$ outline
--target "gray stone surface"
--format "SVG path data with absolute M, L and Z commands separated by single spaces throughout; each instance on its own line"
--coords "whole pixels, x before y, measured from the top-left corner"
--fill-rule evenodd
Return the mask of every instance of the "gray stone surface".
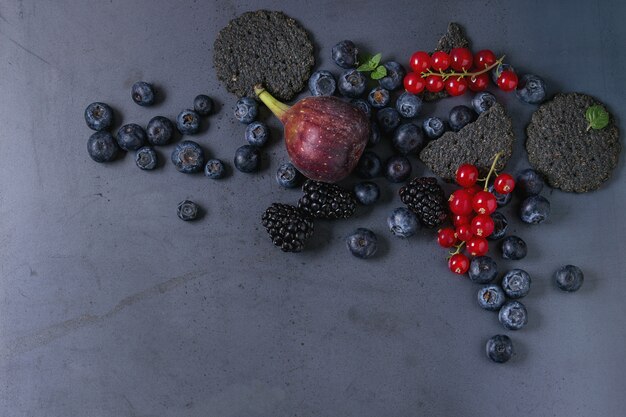
M 624 2 L 546 2 L 534 5 L 507 1 L 417 3 L 408 1 L 389 6 L 376 2 L 262 2 L 70 1 L 0 0 L 0 415 L 13 417 L 122 416 L 160 417 L 311 416 L 621 416 L 626 407 L 624 347 L 626 343 L 625 217 L 626 187 L 622 157 L 612 178 L 596 192 L 580 195 L 544 190 L 554 210 L 548 223 L 532 227 L 513 220 L 510 229 L 529 243 L 528 258 L 517 262 L 497 261 L 502 269 L 520 267 L 531 273 L 534 288 L 524 301 L 529 313 L 529 326 L 517 332 L 504 331 L 495 317 L 475 304 L 476 285 L 447 273 L 444 252 L 426 230 L 407 240 L 394 239 L 385 229 L 386 213 L 399 204 L 396 186 L 377 179 L 383 189 L 382 203 L 345 222 L 318 222 L 310 251 L 292 256 L 272 247 L 260 224 L 260 214 L 272 201 L 296 202 L 299 192 L 282 190 L 274 183 L 274 169 L 286 158 L 276 121 L 260 175 L 232 174 L 220 182 L 178 173 L 169 162 L 152 173 L 139 171 L 130 155 L 110 165 L 95 164 L 87 155 L 86 142 L 90 134 L 81 116 L 90 101 L 104 100 L 116 109 L 117 123 L 145 123 L 157 113 L 173 118 L 201 92 L 214 96 L 219 110 L 196 138 L 210 155 L 230 162 L 235 149 L 244 143 L 244 127 L 232 119 L 234 98 L 219 84 L 211 67 L 213 41 L 219 29 L 239 13 L 259 8 L 282 9 L 309 30 L 316 45 L 318 67 L 339 73 L 329 58 L 333 43 L 348 38 L 367 49 L 404 62 L 416 48 L 431 49 L 451 20 L 463 24 L 475 48 L 489 48 L 506 54 L 517 70 L 536 72 L 546 79 L 550 91 L 582 91 L 597 97 L 614 112 L 622 133 L 626 58 L 618 47 L 626 43 Z M 496 92 L 512 117 L 518 139 L 508 169 L 511 173 L 528 166 L 522 132 L 535 107 L 521 103 L 512 95 Z M 368 262 L 351 257 L 342 238 L 357 227 L 369 227 L 380 235 L 380 255 Z M 496 333 L 510 334 L 518 354 L 504 366 L 490 363 L 485 355 L 485 341 Z M 576 294 L 561 293 L 551 282 L 552 271 L 569 262 L 585 271 L 585 284 Z M 130 85 L 140 79 L 156 83 L 165 98 L 153 108 L 138 107 L 130 98 Z M 176 204 L 187 197 L 206 209 L 202 220 L 187 224 L 176 217 Z M 424 106 L 424 113 L 444 116 L 453 105 L 469 103 L 469 96 Z M 428 173 L 414 158 L 416 174 Z M 503 210 L 512 220 L 516 203 Z M 158 150 L 165 161 L 171 146 Z

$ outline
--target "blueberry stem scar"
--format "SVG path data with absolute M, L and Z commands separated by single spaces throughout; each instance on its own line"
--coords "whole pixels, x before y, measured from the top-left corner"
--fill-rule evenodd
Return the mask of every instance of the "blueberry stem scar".
M 503 55 L 500 59 L 496 60 L 492 65 L 486 67 L 482 70 L 475 72 L 470 73 L 465 70 L 461 73 L 455 72 L 444 72 L 440 70 L 439 72 L 435 72 L 429 69 L 429 70 L 421 73 L 421 77 L 425 78 L 432 75 L 442 77 L 442 81 L 444 81 L 451 77 L 455 77 L 459 80 L 464 77 L 470 77 L 471 81 L 475 81 L 475 77 L 491 70 L 497 66 L 502 64 L 506 55 Z
M 262 85 L 259 84 L 254 87 L 254 91 L 256 95 L 272 112 L 276 117 L 282 121 L 284 115 L 290 107 L 274 98 L 270 93 L 266 91 Z

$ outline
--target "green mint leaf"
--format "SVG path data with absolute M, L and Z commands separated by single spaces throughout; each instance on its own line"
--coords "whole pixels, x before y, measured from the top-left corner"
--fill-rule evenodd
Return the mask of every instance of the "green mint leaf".
M 374 71 L 377 67 L 380 61 L 382 55 L 380 53 L 368 58 L 364 60 L 365 62 L 357 68 L 357 71 L 364 72 Z
M 608 125 L 609 121 L 609 114 L 602 106 L 598 105 L 594 105 L 586 109 L 585 115 L 586 119 L 589 123 L 587 130 L 591 128 L 596 129 L 602 129 Z
M 387 75 L 387 71 L 385 67 L 381 65 L 380 65 L 371 73 L 371 77 L 373 80 L 377 80 L 382 78 L 386 76 Z

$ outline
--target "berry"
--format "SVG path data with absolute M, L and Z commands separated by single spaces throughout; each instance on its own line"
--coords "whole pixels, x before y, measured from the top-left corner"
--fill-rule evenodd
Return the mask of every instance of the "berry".
M 510 330 L 518 330 L 525 327 L 528 321 L 527 311 L 524 305 L 518 301 L 507 301 L 502 307 L 499 312 L 499 321 L 504 327 Z
M 479 214 L 472 219 L 471 224 L 471 229 L 472 233 L 476 236 L 485 238 L 490 236 L 494 230 L 494 221 L 490 215 L 483 214 Z
M 115 159 L 120 150 L 118 144 L 111 134 L 107 132 L 101 131 L 91 135 L 87 143 L 87 148 L 89 156 L 96 162 L 102 163 L 105 162 L 109 162 Z
M 426 135 L 429 139 L 436 139 L 442 136 L 446 130 L 446 126 L 445 122 L 441 119 L 437 117 L 427 117 L 423 122 L 423 130 Z
M 304 176 L 298 171 L 292 163 L 288 162 L 284 162 L 278 167 L 276 174 L 276 180 L 279 185 L 285 188 L 294 188 L 298 186 Z
M 426 81 L 417 73 L 412 72 L 405 75 L 403 81 L 403 85 L 406 91 L 412 94 L 417 94 L 421 93 L 424 89 L 426 85 Z
M 266 124 L 262 122 L 255 121 L 247 125 L 245 133 L 245 138 L 249 144 L 254 146 L 261 147 L 266 144 L 270 134 L 270 132 Z
M 190 221 L 194 220 L 198 217 L 199 211 L 199 207 L 196 203 L 189 200 L 184 200 L 178 204 L 177 209 L 177 214 L 180 219 L 184 221 Z
M 477 184 L 475 184 L 470 187 L 465 188 L 465 192 L 466 190 L 472 197 L 478 192 L 483 190 L 483 188 Z
M 473 237 L 470 226 L 466 224 L 462 224 L 457 227 L 456 228 L 455 233 L 457 238 L 462 241 L 467 242 Z
M 508 194 L 512 192 L 515 186 L 515 181 L 511 175 L 506 173 L 502 173 L 497 176 L 494 182 L 494 187 L 495 191 L 501 194 Z
M 471 256 L 483 256 L 487 254 L 489 248 L 487 240 L 483 237 L 473 236 L 467 243 L 467 250 Z
M 444 84 L 445 89 L 448 94 L 452 96 L 458 96 L 463 95 L 466 91 L 468 87 L 467 80 L 463 78 L 458 79 L 453 77 L 446 80 Z
M 379 109 L 385 107 L 389 104 L 390 100 L 390 95 L 389 91 L 379 86 L 377 86 L 370 91 L 367 98 L 370 105 L 374 108 Z
M 497 208 L 497 202 L 495 196 L 491 193 L 487 191 L 480 191 L 475 194 L 472 200 L 472 205 L 473 209 L 476 213 L 483 214 L 490 214 L 494 212 Z
M 468 77 L 468 87 L 471 91 L 475 92 L 479 92 L 483 91 L 488 87 L 489 83 L 489 77 L 487 73 L 483 73 L 474 76 Z
M 494 226 L 493 232 L 487 238 L 491 240 L 496 240 L 500 239 L 505 236 L 508 228 L 508 221 L 502 213 L 498 212 L 493 212 L 491 216 Z
M 222 161 L 218 159 L 210 159 L 205 165 L 204 169 L 204 173 L 207 178 L 214 179 L 218 179 L 222 178 L 225 174 L 225 167 Z
M 459 253 L 451 256 L 448 262 L 448 266 L 451 272 L 461 275 L 464 274 L 468 271 L 470 262 L 468 258 L 463 254 Z
M 179 172 L 186 173 L 193 173 L 198 172 L 203 168 L 204 162 L 204 153 L 200 146 L 195 142 L 186 140 L 188 141 L 183 141 L 177 144 L 171 155 L 171 161 Z
M 365 228 L 358 228 L 346 238 L 346 244 L 350 252 L 356 257 L 363 259 L 371 258 L 377 252 L 377 235 L 372 231 Z
M 491 93 L 482 91 L 476 94 L 472 100 L 472 106 L 477 114 L 481 115 L 480 114 L 490 109 L 496 102 L 496 97 Z
M 453 224 L 456 227 L 465 224 L 465 225 L 470 224 L 470 217 L 471 216 L 467 215 L 454 214 L 452 218 Z
M 350 102 L 352 105 L 358 108 L 363 111 L 366 115 L 368 119 L 371 118 L 372 111 L 371 106 L 366 100 L 360 99 L 356 98 L 358 99 L 351 99 Z
M 396 183 L 400 183 L 406 181 L 410 176 L 412 169 L 409 159 L 404 156 L 398 155 L 389 157 L 385 164 L 384 174 L 387 179 L 391 182 Z
M 242 172 L 247 173 L 257 172 L 260 166 L 261 158 L 259 149 L 255 146 L 249 145 L 243 145 L 236 150 L 234 158 L 234 164 L 237 169 Z
M 473 61 L 473 57 L 471 51 L 467 48 L 454 48 L 449 52 L 450 60 L 450 66 L 456 71 L 460 71 L 469 70 L 472 65 Z
M 298 201 L 298 208 L 304 213 L 314 218 L 335 219 L 348 218 L 352 216 L 356 209 L 356 200 L 350 192 L 336 184 L 325 183 L 312 180 L 305 180 L 302 190 L 304 194 Z
M 479 304 L 481 308 L 491 311 L 496 311 L 502 307 L 506 300 L 505 293 L 499 285 L 493 284 L 489 284 L 480 288 L 477 293 L 477 299 Z
M 111 127 L 113 120 L 113 111 L 110 106 L 105 103 L 95 102 L 88 105 L 84 113 L 84 117 L 88 127 L 93 130 L 98 131 L 102 131 Z
M 279 247 L 286 252 L 299 252 L 304 248 L 304 244 L 308 238 L 312 235 L 314 227 L 312 220 L 295 207 L 290 205 L 274 203 L 266 209 L 262 216 L 262 224 L 266 229 L 274 245 Z
M 174 126 L 170 119 L 162 116 L 156 116 L 149 121 L 146 130 L 147 139 L 149 143 L 155 146 L 168 144 L 170 141 L 174 132 Z
M 179 113 L 176 119 L 176 125 L 179 132 L 184 135 L 189 133 L 189 135 L 194 134 L 198 132 L 200 128 L 200 124 L 199 115 L 194 111 L 189 109 L 185 109 Z
M 505 293 L 509 298 L 516 299 L 524 297 L 529 293 L 531 281 L 530 275 L 526 271 L 519 269 L 514 269 L 505 273 L 505 274 L 502 280 L 502 287 Z
M 355 98 L 362 96 L 366 88 L 367 80 L 364 74 L 360 72 L 355 69 L 348 69 L 340 74 L 337 85 L 339 92 L 346 97 Z
M 574 292 L 578 290 L 582 285 L 584 280 L 584 276 L 582 271 L 577 267 L 573 265 L 567 265 L 560 268 L 555 272 L 553 276 L 558 287 L 562 290 L 568 292 Z
M 146 141 L 146 134 L 143 128 L 136 124 L 126 124 L 118 129 L 117 134 L 117 142 L 121 148 L 127 151 L 134 151 L 138 149 L 144 145 Z
M 445 248 L 449 248 L 453 246 L 456 242 L 456 238 L 454 229 L 448 228 L 443 228 L 438 231 L 438 236 L 437 238 L 439 245 Z
M 334 77 L 331 72 L 324 70 L 313 72 L 313 74 L 309 77 L 308 86 L 310 92 L 312 96 L 332 96 L 336 89 L 337 85 Z
M 367 147 L 371 147 L 375 146 L 379 143 L 381 138 L 381 134 L 380 129 L 377 122 L 376 121 L 372 121 L 370 125 L 370 135 L 368 139 Z
M 432 177 L 426 177 L 418 178 L 416 177 L 404 186 L 400 188 L 399 193 L 402 202 L 408 206 L 417 216 L 420 221 L 424 226 L 432 228 L 439 226 L 446 220 L 447 214 L 444 191 L 439 185 L 436 178 Z
M 252 98 L 248 97 L 241 97 L 236 103 L 234 112 L 234 116 L 240 123 L 248 124 L 255 120 L 258 114 L 258 105 L 257 101 Z
M 396 109 L 389 107 L 384 108 L 379 110 L 376 115 L 379 126 L 381 130 L 385 133 L 391 133 L 396 129 L 400 122 L 400 115 Z
M 515 71 L 513 67 L 509 64 L 507 63 L 503 63 L 499 65 L 498 65 L 491 70 L 491 76 L 492 80 L 496 85 L 498 79 L 504 70 L 505 71 Z
M 480 50 L 474 55 L 473 62 L 475 68 L 482 70 L 494 64 L 497 60 L 495 54 L 490 50 Z
M 549 216 L 550 212 L 550 204 L 547 199 L 539 195 L 535 195 L 526 198 L 522 203 L 520 207 L 520 219 L 524 222 L 530 224 L 539 224 L 545 222 Z
M 488 340 L 486 344 L 486 351 L 487 357 L 496 363 L 504 363 L 508 361 L 512 356 L 514 352 L 513 346 L 511 340 L 508 336 L 504 335 L 495 335 Z
M 393 210 L 387 218 L 387 224 L 393 235 L 402 238 L 407 238 L 414 235 L 417 231 L 419 227 L 419 223 L 415 214 L 411 210 L 401 207 Z
M 462 190 L 457 190 L 451 194 L 448 200 L 450 209 L 454 214 L 463 215 L 469 215 L 472 211 L 472 197 L 466 190 L 460 189 Z
M 404 68 L 398 63 L 394 61 L 390 61 L 383 64 L 383 66 L 386 70 L 388 74 L 379 80 L 379 85 L 383 88 L 392 91 L 397 90 L 402 85 L 406 72 Z
M 494 184 L 490 184 L 488 188 L 488 191 L 492 193 L 496 199 L 496 200 L 498 207 L 504 207 L 511 201 L 513 193 L 504 194 L 501 194 L 496 191 L 494 187 Z
M 137 150 L 135 154 L 135 160 L 136 164 L 140 169 L 145 170 L 152 170 L 156 168 L 158 163 L 157 155 L 155 151 L 152 147 L 148 146 L 144 146 Z
M 131 88 L 131 97 L 135 103 L 141 106 L 149 106 L 153 104 L 155 100 L 155 94 L 153 86 L 146 82 L 140 81 L 133 84 Z
M 443 90 L 444 88 L 444 82 L 441 76 L 435 75 L 428 75 L 430 76 L 426 77 L 425 86 L 426 90 L 433 93 L 437 93 Z
M 520 238 L 516 236 L 507 236 L 501 243 L 502 256 L 504 259 L 517 260 L 523 259 L 527 253 L 527 246 L 525 242 Z
M 431 66 L 431 58 L 427 52 L 421 51 L 413 53 L 410 59 L 410 66 L 413 71 L 419 74 L 428 70 Z
M 422 99 L 415 95 L 405 91 L 397 99 L 395 105 L 396 109 L 401 116 L 405 118 L 412 118 L 416 117 L 419 113 L 422 107 Z
M 421 127 L 413 123 L 407 123 L 399 126 L 393 133 L 392 142 L 393 147 L 400 153 L 404 155 L 411 154 L 415 154 L 420 152 L 424 145 L 424 139 Z
M 497 80 L 497 84 L 500 89 L 504 91 L 511 91 L 517 87 L 518 82 L 518 78 L 515 72 L 508 70 L 504 70 L 500 75 Z
M 365 179 L 371 179 L 380 176 L 382 172 L 382 162 L 378 155 L 371 151 L 365 151 L 359 160 L 355 169 L 355 174 L 359 177 Z
M 539 104 L 546 98 L 546 88 L 544 80 L 536 75 L 526 74 L 519 81 L 516 90 L 516 96 L 524 102 L 531 104 Z
M 358 50 L 356 46 L 351 40 L 345 40 L 338 43 L 332 48 L 331 55 L 333 61 L 339 66 L 346 69 L 355 67 L 358 61 Z
M 484 284 L 488 283 L 492 281 L 496 278 L 498 272 L 496 263 L 491 257 L 485 256 L 477 256 L 472 259 L 468 273 L 469 278 L 472 282 L 480 284 Z
M 361 182 L 354 185 L 354 194 L 356 199 L 360 204 L 365 205 L 371 205 L 375 203 L 379 200 L 380 196 L 380 190 L 377 184 L 372 182 Z
M 518 190 L 523 197 L 539 194 L 542 190 L 544 186 L 544 181 L 542 177 L 539 173 L 534 170 L 529 168 L 524 170 L 518 174 L 516 185 Z
M 450 110 L 449 117 L 449 122 L 450 128 L 454 131 L 459 131 L 465 126 L 470 123 L 474 120 L 474 112 L 468 107 L 463 105 L 459 105 L 454 107 Z
M 434 71 L 443 71 L 447 70 L 450 65 L 450 56 L 445 52 L 441 51 L 437 51 L 432 54 L 431 59 L 431 66 Z
M 194 97 L 194 111 L 201 116 L 205 116 L 209 115 L 212 111 L 214 106 L 213 101 L 210 97 L 206 95 L 201 94 Z

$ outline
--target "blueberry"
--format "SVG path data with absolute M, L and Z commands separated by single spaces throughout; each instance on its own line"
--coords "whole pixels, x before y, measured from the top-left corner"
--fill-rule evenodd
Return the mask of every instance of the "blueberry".
M 400 122 L 400 115 L 396 109 L 389 107 L 384 108 L 379 110 L 376 115 L 379 126 L 383 133 L 391 133 L 396 129 Z
M 365 91 L 367 79 L 362 73 L 354 69 L 350 69 L 341 73 L 337 84 L 339 92 L 346 97 L 355 98 L 362 96 Z
M 150 120 L 147 126 L 146 133 L 147 131 L 147 139 L 149 143 L 156 146 L 159 145 L 166 145 L 171 139 L 174 132 L 174 126 L 170 119 L 160 116 L 156 116 Z
M 248 125 L 245 132 L 245 137 L 248 143 L 251 145 L 259 147 L 265 145 L 269 137 L 269 129 L 265 123 L 255 121 L 249 124 Z
M 309 79 L 308 83 L 308 87 L 310 92 L 312 96 L 332 96 L 336 89 L 336 82 L 333 75 L 329 71 L 321 70 L 313 73 Z
M 514 352 L 512 342 L 508 336 L 504 335 L 495 335 L 488 340 L 486 344 L 486 353 L 488 358 L 497 363 L 504 363 L 508 361 L 512 356 Z
M 153 104 L 155 100 L 155 94 L 154 89 L 152 85 L 143 81 L 139 81 L 132 85 L 131 92 L 131 97 L 135 103 L 141 106 L 149 106 Z
M 392 139 L 392 144 L 397 151 L 404 155 L 418 153 L 424 147 L 424 139 L 422 129 L 417 125 L 413 123 L 407 123 L 399 126 L 394 132 Z
M 346 244 L 350 252 L 356 257 L 363 259 L 371 258 L 377 252 L 377 235 L 372 231 L 365 228 L 358 228 L 346 238 Z
M 486 284 L 492 281 L 496 277 L 498 272 L 496 263 L 491 257 L 487 256 L 479 256 L 473 258 L 470 263 L 468 274 L 469 278 L 472 282 L 482 284 Z
M 497 211 L 493 213 L 492 212 L 491 217 L 494 222 L 494 229 L 492 233 L 488 238 L 490 240 L 499 240 L 505 236 L 508 228 L 508 221 L 504 215 Z
M 129 151 L 133 151 L 138 149 L 144 145 L 146 141 L 146 134 L 143 128 L 136 124 L 126 124 L 118 129 L 117 136 L 117 141 L 120 147 L 125 150 Z
M 516 90 L 516 96 L 524 102 L 531 104 L 538 104 L 545 100 L 546 92 L 546 87 L 543 79 L 533 74 L 526 74 L 520 78 Z
M 370 105 L 374 108 L 379 109 L 384 107 L 388 105 L 390 101 L 390 95 L 389 91 L 379 86 L 377 86 L 370 91 L 367 98 Z
M 113 112 L 110 106 L 105 103 L 99 102 L 96 102 L 89 104 L 84 113 L 84 117 L 88 127 L 96 131 L 100 131 L 108 129 L 112 125 L 113 119 Z
M 493 284 L 489 284 L 482 287 L 478 290 L 477 295 L 477 299 L 479 304 L 481 308 L 491 311 L 496 311 L 500 309 L 504 303 L 506 299 L 505 293 L 502 288 L 498 285 Z
M 491 93 L 484 91 L 485 92 L 480 92 L 476 94 L 473 98 L 471 102 L 472 106 L 475 111 L 479 115 L 488 110 L 496 103 L 496 97 Z
M 561 290 L 568 292 L 575 292 L 582 286 L 584 278 L 583 272 L 577 266 L 571 265 L 567 265 L 558 269 L 554 274 L 554 278 L 557 285 Z
M 372 118 L 371 117 L 372 110 L 370 104 L 366 101 L 362 99 L 351 99 L 350 102 L 352 105 L 358 108 L 364 112 L 368 118 Z
M 378 155 L 371 151 L 365 151 L 359 160 L 355 169 L 355 174 L 359 177 L 365 179 L 369 179 L 377 177 L 381 175 L 382 169 L 382 162 Z
M 372 121 L 370 127 L 370 135 L 368 140 L 367 147 L 372 147 L 376 145 L 380 142 L 381 136 L 380 128 L 379 127 L 376 121 Z
M 527 246 L 525 242 L 520 238 L 516 236 L 507 236 L 501 243 L 502 256 L 504 259 L 517 260 L 523 259 L 527 253 Z
M 106 132 L 96 132 L 90 136 L 87 143 L 87 147 L 89 155 L 93 160 L 100 163 L 105 162 L 109 162 L 115 159 L 119 151 L 119 147 L 116 141 L 110 133 Z
M 508 70 L 515 72 L 514 68 L 509 64 L 507 63 L 502 63 L 491 70 L 491 76 L 493 81 L 496 86 L 497 84 L 497 80 L 500 76 L 503 71 Z
M 379 85 L 387 90 L 393 91 L 399 88 L 403 85 L 403 81 L 406 74 L 406 72 L 402 65 L 397 62 L 393 61 L 389 61 L 381 65 L 387 70 L 387 75 L 379 80 Z
M 358 50 L 356 46 L 352 41 L 348 40 L 344 40 L 336 44 L 332 49 L 331 55 L 334 62 L 339 66 L 346 69 L 355 67 L 357 63 Z
M 212 111 L 214 106 L 211 98 L 207 95 L 199 94 L 194 99 L 194 111 L 201 116 L 205 116 L 209 115 Z
M 443 135 L 446 130 L 446 126 L 445 122 L 441 119 L 437 117 L 429 117 L 423 121 L 423 129 L 427 137 L 431 139 L 437 139 Z
M 357 201 L 363 205 L 371 205 L 375 203 L 379 200 L 380 196 L 380 190 L 377 184 L 372 182 L 359 182 L 354 187 L 354 194 Z
M 224 177 L 225 173 L 225 167 L 222 161 L 218 159 L 209 159 L 205 165 L 204 169 L 204 173 L 207 178 L 214 179 L 220 179 Z
M 463 105 L 459 105 L 452 108 L 449 114 L 449 122 L 450 128 L 454 131 L 459 131 L 465 126 L 470 123 L 474 120 L 474 112 L 467 106 Z
M 203 168 L 204 162 L 204 153 L 200 146 L 195 142 L 187 140 L 177 144 L 171 155 L 171 160 L 178 171 L 186 174 L 199 172 Z
M 176 125 L 179 132 L 184 135 L 186 134 L 190 135 L 198 132 L 200 128 L 200 124 L 199 115 L 194 111 L 189 109 L 185 109 L 179 113 L 176 119 Z
M 539 194 L 542 190 L 544 186 L 544 181 L 542 177 L 539 173 L 534 170 L 529 168 L 524 170 L 518 174 L 516 185 L 515 189 L 524 197 Z
M 154 170 L 157 166 L 158 160 L 157 155 L 155 151 L 152 147 L 148 146 L 144 146 L 137 150 L 135 154 L 135 160 L 136 164 L 140 169 L 145 170 Z
M 506 302 L 499 311 L 499 321 L 504 327 L 510 330 L 518 330 L 526 326 L 528 320 L 527 311 L 524 305 L 520 301 L 511 301 Z
M 247 173 L 251 173 L 256 171 L 259 169 L 261 156 L 258 148 L 254 146 L 250 145 L 243 145 L 236 150 L 234 160 L 234 164 L 237 169 L 242 172 Z
M 413 118 L 417 116 L 420 112 L 422 108 L 422 99 L 415 95 L 405 91 L 396 100 L 395 105 L 396 109 L 401 116 L 405 118 Z
M 419 227 L 419 223 L 415 214 L 410 210 L 404 207 L 400 207 L 393 210 L 387 219 L 387 224 L 390 230 L 396 237 L 407 238 L 415 234 Z
M 236 103 L 234 114 L 235 118 L 241 123 L 248 124 L 255 120 L 258 114 L 258 103 L 253 98 L 247 97 L 241 97 Z
M 542 196 L 538 195 L 534 195 L 526 198 L 522 203 L 520 207 L 520 219 L 524 222 L 530 224 L 539 224 L 545 222 L 549 216 L 550 212 L 550 204 L 548 200 Z
M 190 221 L 195 220 L 198 216 L 199 212 L 199 208 L 197 204 L 189 200 L 184 200 L 178 204 L 177 210 L 177 214 L 180 219 L 184 221 Z
M 394 183 L 398 183 L 406 181 L 410 176 L 412 169 L 409 159 L 404 156 L 397 155 L 391 157 L 386 160 L 384 174 L 386 178 L 390 181 Z
M 507 205 L 511 201 L 512 197 L 512 193 L 505 194 L 501 194 L 496 191 L 494 186 L 492 183 L 488 188 L 489 192 L 490 192 L 495 196 L 497 203 L 498 207 L 503 207 Z
M 292 163 L 288 162 L 283 162 L 279 167 L 276 173 L 276 180 L 279 185 L 286 188 L 293 188 L 297 187 L 303 178 L 303 176 L 295 167 Z
M 516 299 L 524 297 L 529 293 L 531 281 L 530 275 L 526 271 L 519 269 L 514 269 L 506 272 L 502 280 L 501 286 L 505 293 L 509 298 Z

